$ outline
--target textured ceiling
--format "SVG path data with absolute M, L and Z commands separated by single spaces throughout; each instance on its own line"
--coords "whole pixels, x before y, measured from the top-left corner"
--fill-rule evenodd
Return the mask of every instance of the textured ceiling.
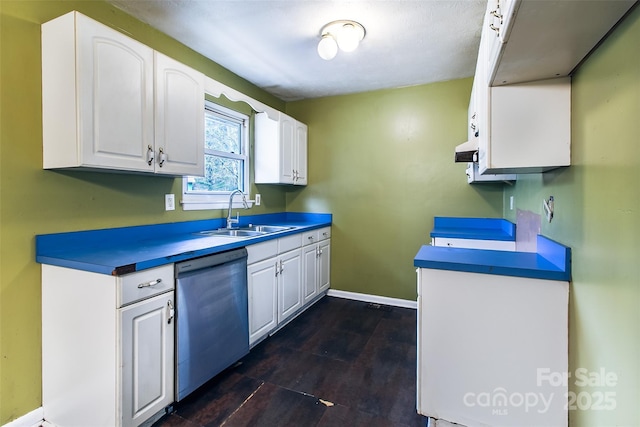
M 277 0 L 108 0 L 111 4 L 168 35 L 277 97 L 287 101 L 429 83 L 473 76 L 486 0 L 433 0 L 411 1 L 401 0 L 351 1 Z M 323 61 L 316 52 L 322 26 L 332 20 L 349 19 L 360 22 L 366 29 L 366 37 L 355 52 L 347 53 L 341 52 L 331 61 Z

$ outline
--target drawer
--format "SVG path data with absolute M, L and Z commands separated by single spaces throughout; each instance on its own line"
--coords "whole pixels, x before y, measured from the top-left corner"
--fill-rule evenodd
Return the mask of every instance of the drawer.
M 318 230 L 317 229 L 318 235 L 318 240 L 325 240 L 331 238 L 331 227 L 325 227 Z
M 317 230 L 311 230 L 313 231 L 308 231 L 304 233 L 302 233 L 302 241 L 303 245 L 309 245 L 317 242 L 318 239 Z
M 302 234 L 302 241 L 303 245 L 307 245 L 331 238 L 331 227 L 325 227 L 323 228 L 309 231 Z
M 482 240 L 472 239 L 450 238 L 434 237 L 432 240 L 432 246 L 456 247 L 458 248 L 477 249 L 492 250 L 511 251 L 515 251 L 515 241 Z
M 255 244 L 250 245 L 246 247 L 248 254 L 247 264 L 251 264 L 266 259 L 275 257 L 278 253 L 278 239 L 273 239 L 267 241 Z
M 117 282 L 118 289 L 117 296 L 117 306 L 118 308 L 128 304 L 148 298 L 174 289 L 174 264 L 169 264 L 162 266 L 129 274 L 118 277 Z
M 300 233 L 284 237 L 278 239 L 278 253 L 281 254 L 289 251 L 295 249 L 302 247 L 302 235 L 303 234 Z

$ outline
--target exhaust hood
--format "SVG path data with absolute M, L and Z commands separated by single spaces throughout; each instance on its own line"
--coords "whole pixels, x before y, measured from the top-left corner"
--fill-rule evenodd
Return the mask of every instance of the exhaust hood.
M 478 139 L 474 139 L 455 146 L 455 162 L 478 162 Z

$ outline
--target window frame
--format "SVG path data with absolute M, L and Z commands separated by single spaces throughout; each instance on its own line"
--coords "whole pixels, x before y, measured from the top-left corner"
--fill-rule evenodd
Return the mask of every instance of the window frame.
M 243 160 L 243 193 L 250 207 L 254 204 L 250 200 L 251 185 L 250 178 L 250 162 L 251 158 L 249 137 L 250 117 L 246 114 L 231 109 L 220 105 L 205 99 L 205 115 L 212 113 L 219 117 L 227 118 L 241 123 L 241 148 L 242 154 L 226 153 L 222 157 L 239 160 Z M 182 176 L 182 198 L 181 203 L 184 210 L 202 210 L 227 209 L 229 204 L 229 196 L 231 191 L 208 193 L 187 192 L 189 176 Z M 234 197 L 232 208 L 239 208 L 243 206 L 241 197 Z M 211 153 L 205 148 L 203 156 L 216 154 Z

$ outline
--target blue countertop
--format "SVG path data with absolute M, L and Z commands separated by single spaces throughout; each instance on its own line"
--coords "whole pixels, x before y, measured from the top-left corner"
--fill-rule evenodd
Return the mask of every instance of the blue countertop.
M 455 248 L 430 246 L 422 246 L 414 258 L 414 267 L 511 276 L 551 280 L 571 281 L 571 249 L 545 237 L 537 235 L 537 253 Z
M 451 217 L 434 217 L 434 227 L 429 235 L 432 237 L 455 238 L 464 239 L 487 240 L 512 241 L 516 241 L 516 225 L 504 219 L 494 218 L 473 218 Z
M 224 218 L 173 223 L 40 235 L 36 235 L 36 262 L 111 275 L 120 275 L 241 247 L 309 230 L 330 226 L 332 222 L 332 214 L 298 213 L 281 213 L 246 216 L 240 216 L 240 227 L 252 224 L 289 226 L 295 228 L 281 232 L 256 237 L 242 238 L 197 235 L 197 232 L 225 227 L 226 222 Z

